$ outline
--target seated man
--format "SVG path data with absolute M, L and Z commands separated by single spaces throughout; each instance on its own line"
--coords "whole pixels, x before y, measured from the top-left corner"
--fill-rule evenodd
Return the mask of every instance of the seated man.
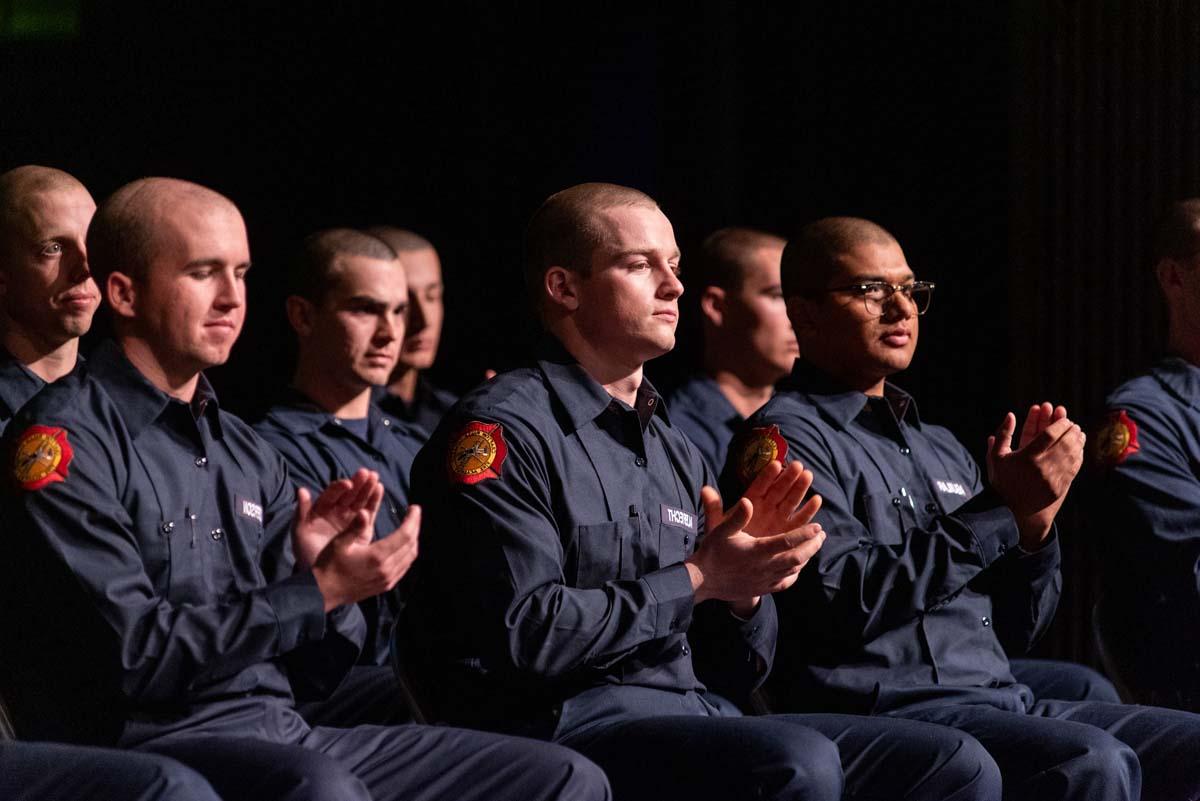
M 526 281 L 549 336 L 537 361 L 483 384 L 459 402 L 418 456 L 413 475 L 414 499 L 425 507 L 429 527 L 408 619 L 425 675 L 435 677 L 436 707 L 451 722 L 541 736 L 571 746 L 602 764 L 619 799 L 798 799 L 875 798 L 939 799 L 994 798 L 1000 793 L 995 766 L 973 739 L 945 727 L 837 715 L 742 717 L 733 701 L 743 701 L 769 671 L 777 626 L 771 592 L 788 586 L 823 541 L 820 530 L 807 524 L 818 502 L 795 509 L 809 482 L 800 466 L 775 467 L 724 514 L 709 471 L 693 445 L 673 426 L 657 392 L 643 377 L 643 363 L 672 349 L 680 297 L 679 254 L 671 224 L 651 198 L 635 190 L 607 184 L 583 184 L 552 195 L 536 212 L 526 232 Z
M 433 384 L 426 374 L 436 360 L 444 318 L 444 286 L 440 259 L 436 250 L 428 240 L 410 231 L 389 226 L 380 226 L 367 231 L 388 244 L 400 257 L 405 269 L 409 301 L 405 336 L 396 364 L 385 391 L 377 394 L 379 406 L 388 414 L 412 424 L 427 437 L 458 398 L 455 395 Z
M 242 216 L 228 199 L 192 183 L 152 177 L 122 187 L 99 208 L 88 231 L 87 246 L 93 271 L 114 318 L 115 341 L 103 343 L 85 366 L 46 388 L 17 415 L 2 439 L 10 468 L 0 508 L 8 549 L 0 565 L 0 599 L 23 614 L 6 616 L 0 632 L 5 652 L 19 646 L 28 659 L 0 664 L 0 689 L 14 702 L 15 724 L 36 736 L 103 739 L 175 758 L 201 773 L 224 799 L 316 799 L 607 798 L 607 784 L 595 767 L 563 749 L 464 731 L 411 726 L 310 729 L 293 709 L 293 692 L 319 695 L 333 689 L 357 656 L 365 626 L 355 602 L 391 589 L 415 558 L 420 514 L 414 507 L 389 537 L 373 543 L 372 528 L 383 490 L 367 469 L 328 486 L 318 497 L 293 489 L 280 457 L 242 422 L 221 409 L 201 370 L 225 362 L 243 323 L 249 250 Z
M 426 435 L 384 413 L 370 401 L 373 388 L 385 386 L 404 338 L 407 297 L 404 268 L 389 245 L 371 235 L 348 229 L 328 229 L 307 237 L 289 268 L 288 318 L 298 340 L 298 358 L 291 386 L 254 429 L 283 455 L 294 483 L 314 491 L 338 479 L 349 478 L 363 464 L 378 472 L 385 495 L 375 522 L 375 538 L 383 538 L 401 523 L 407 506 L 410 466 Z M 359 602 L 369 628 L 358 666 L 330 701 L 302 709 L 309 721 L 388 722 L 405 713 L 388 661 L 389 639 L 399 603 L 395 590 Z
M 1012 676 L 1005 650 L 1021 651 L 1047 628 L 1057 604 L 1061 582 L 1054 518 L 1081 463 L 1084 436 L 1062 409 L 1045 404 L 1031 408 L 1014 451 L 1015 416 L 1008 414 L 988 446 L 988 488 L 968 452 L 948 431 L 919 418 L 914 399 L 886 379 L 908 366 L 917 345 L 919 315 L 927 310 L 933 286 L 915 279 L 895 238 L 876 224 L 855 218 L 831 218 L 812 223 L 788 241 L 782 264 L 783 289 L 803 357 L 731 448 L 721 481 L 729 493 L 750 482 L 764 464 L 797 458 L 810 468 L 823 504 L 817 516 L 830 537 L 794 587 L 780 596 L 779 670 L 774 674 L 773 695 L 791 710 L 843 710 L 957 726 L 981 741 L 1001 768 L 1006 799 L 1188 799 L 1200 793 L 1200 717 L 1168 710 L 1108 703 L 1041 700 Z
M 79 337 L 88 330 L 100 297 L 87 265 L 85 236 L 96 205 L 85 186 L 61 170 L 29 165 L 0 174 L 0 340 L 0 433 L 19 409 L 46 384 L 71 372 L 76 367 Z M 119 798 L 145 801 L 218 801 L 215 792 L 199 774 L 166 757 L 105 749 L 5 740 L 5 714 L 0 704 L 0 798 L 43 799 Z M 21 661 L 24 651 L 20 647 L 6 651 L 6 660 Z
M 1200 198 L 1175 203 L 1158 226 L 1154 257 L 1156 278 L 1166 303 L 1168 326 L 1167 354 L 1149 372 L 1118 387 L 1107 399 L 1108 419 L 1092 439 L 1093 455 L 1101 471 L 1101 484 L 1106 502 L 1102 530 L 1106 572 L 1103 622 L 1108 647 L 1137 699 L 1200 711 L 1200 634 L 1192 623 L 1200 614 L 1200 477 L 1196 469 L 1200 446 L 1200 208 Z

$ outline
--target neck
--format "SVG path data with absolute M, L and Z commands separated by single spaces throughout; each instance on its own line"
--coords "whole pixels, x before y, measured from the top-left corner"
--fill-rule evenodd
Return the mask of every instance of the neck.
M 301 357 L 292 381 L 293 386 L 322 409 L 336 417 L 347 419 L 360 419 L 368 416 L 370 404 L 371 389 L 370 385 L 359 388 L 336 385 L 328 380 L 329 372 L 307 362 Z
M 644 362 L 631 360 L 622 362 L 619 354 L 614 354 L 609 350 L 596 348 L 586 339 L 571 331 L 554 332 L 568 352 L 576 359 L 582 368 L 612 396 L 632 406 L 636 403 L 637 391 L 642 382 Z
M 398 397 L 406 403 L 410 404 L 414 401 L 420 373 L 416 368 L 398 365 L 391 377 L 387 389 L 390 394 Z
M 764 386 L 749 383 L 732 370 L 726 369 L 717 369 L 705 371 L 713 379 L 722 393 L 741 417 L 746 418 L 755 412 L 770 399 L 773 393 L 773 385 L 769 384 Z
M 813 356 L 805 352 L 802 345 L 801 352 L 809 363 L 838 380 L 849 389 L 861 392 L 869 396 L 883 396 L 887 376 L 869 375 L 859 375 L 847 370 L 841 365 L 828 362 L 821 356 Z
M 118 342 L 127 359 L 151 384 L 172 397 L 188 403 L 192 401 L 197 387 L 200 369 L 181 368 L 173 369 L 159 360 L 147 342 L 139 338 L 128 336 L 118 336 Z
M 3 346 L 18 361 L 44 381 L 51 383 L 68 374 L 74 369 L 78 356 L 78 338 L 73 337 L 64 342 L 57 344 L 42 342 L 24 332 L 9 328 L 3 335 Z

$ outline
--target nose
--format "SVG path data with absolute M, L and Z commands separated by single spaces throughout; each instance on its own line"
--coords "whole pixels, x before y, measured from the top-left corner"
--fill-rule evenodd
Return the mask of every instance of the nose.
M 916 315 L 916 303 L 906 292 L 896 290 L 886 299 L 884 309 L 884 318 L 891 321 L 906 320 Z
M 684 286 L 675 271 L 668 266 L 664 266 L 663 269 L 665 274 L 664 279 L 660 286 L 659 292 L 659 296 L 665 299 L 674 300 L 681 296 L 684 291 Z
M 404 335 L 411 335 L 419 333 L 427 327 L 427 315 L 424 303 L 420 298 L 414 295 L 410 295 L 406 322 L 407 324 L 407 331 Z
M 403 317 L 389 313 L 379 315 L 375 336 L 376 344 L 386 344 L 404 336 L 405 325 Z
M 244 305 L 245 299 L 244 295 L 245 289 L 244 282 L 231 270 L 223 271 L 219 279 L 218 292 L 214 302 L 217 308 L 223 311 L 235 309 Z
M 82 283 L 92 276 L 87 258 L 86 249 L 82 242 L 72 252 L 72 257 L 68 265 L 69 277 L 74 284 Z

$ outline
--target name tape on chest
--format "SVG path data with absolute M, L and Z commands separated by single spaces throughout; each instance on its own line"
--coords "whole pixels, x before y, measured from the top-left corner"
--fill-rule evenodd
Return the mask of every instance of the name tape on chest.
M 760 471 L 773 461 L 778 461 L 782 464 L 786 464 L 785 459 L 788 447 L 777 425 L 753 428 L 747 435 L 738 457 L 738 473 L 744 485 L 750 484 Z
M 1137 438 L 1138 426 L 1125 410 L 1120 410 L 1111 413 L 1097 433 L 1091 440 L 1092 456 L 1095 462 L 1102 467 L 1110 467 L 1122 463 L 1131 455 L 1140 451 L 1140 445 Z
M 503 436 L 503 430 L 501 424 L 490 424 L 478 421 L 472 421 L 451 438 L 446 459 L 447 474 L 452 482 L 469 485 L 488 479 L 499 478 L 508 451 Z
M 263 508 L 261 504 L 241 496 L 236 496 L 236 509 L 238 515 L 252 519 L 261 524 L 264 522 L 263 515 Z
M 664 504 L 660 504 L 661 512 L 661 521 L 663 524 L 685 529 L 694 533 L 697 529 L 697 519 L 696 515 Z
M 935 486 L 941 492 L 966 497 L 967 491 L 964 485 L 958 482 L 942 480 L 935 480 Z
M 29 491 L 39 490 L 53 483 L 65 481 L 69 474 L 68 468 L 73 457 L 73 451 L 69 443 L 66 428 L 32 425 L 22 434 L 17 442 L 12 469 L 14 477 L 23 489 Z

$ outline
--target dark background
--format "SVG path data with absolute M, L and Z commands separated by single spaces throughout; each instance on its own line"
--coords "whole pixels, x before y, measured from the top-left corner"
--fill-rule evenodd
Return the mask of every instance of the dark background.
M 1200 145 L 1200 11 L 1185 2 L 805 3 L 700 2 L 622 6 L 524 3 L 310 4 L 118 3 L 82 0 L 0 0 L 0 170 L 28 162 L 59 166 L 83 180 L 97 198 L 141 175 L 169 175 L 197 181 L 231 196 L 247 218 L 254 261 L 248 327 L 229 364 L 212 375 L 226 406 L 249 415 L 291 372 L 279 285 L 289 250 L 306 232 L 333 225 L 399 224 L 427 235 L 441 251 L 447 282 L 447 321 L 437 378 L 455 389 L 520 360 L 534 336 L 519 288 L 520 235 L 528 216 L 548 193 L 584 180 L 632 184 L 654 196 L 674 223 L 685 259 L 706 232 L 733 223 L 786 232 L 817 215 L 852 214 L 875 219 L 896 234 L 918 276 L 939 284 L 915 364 L 899 382 L 918 396 L 923 417 L 949 425 L 977 452 L 1004 412 L 1046 398 L 1067 404 L 1075 418 L 1090 422 L 1107 390 L 1145 364 L 1157 347 L 1161 320 L 1144 250 L 1148 226 L 1167 200 L 1197 192 Z M 1092 660 L 1088 612 L 1100 588 L 1094 545 L 1097 533 L 1074 501 L 1061 516 L 1067 592 L 1043 654 Z M 666 382 L 686 368 L 688 341 L 650 372 Z

